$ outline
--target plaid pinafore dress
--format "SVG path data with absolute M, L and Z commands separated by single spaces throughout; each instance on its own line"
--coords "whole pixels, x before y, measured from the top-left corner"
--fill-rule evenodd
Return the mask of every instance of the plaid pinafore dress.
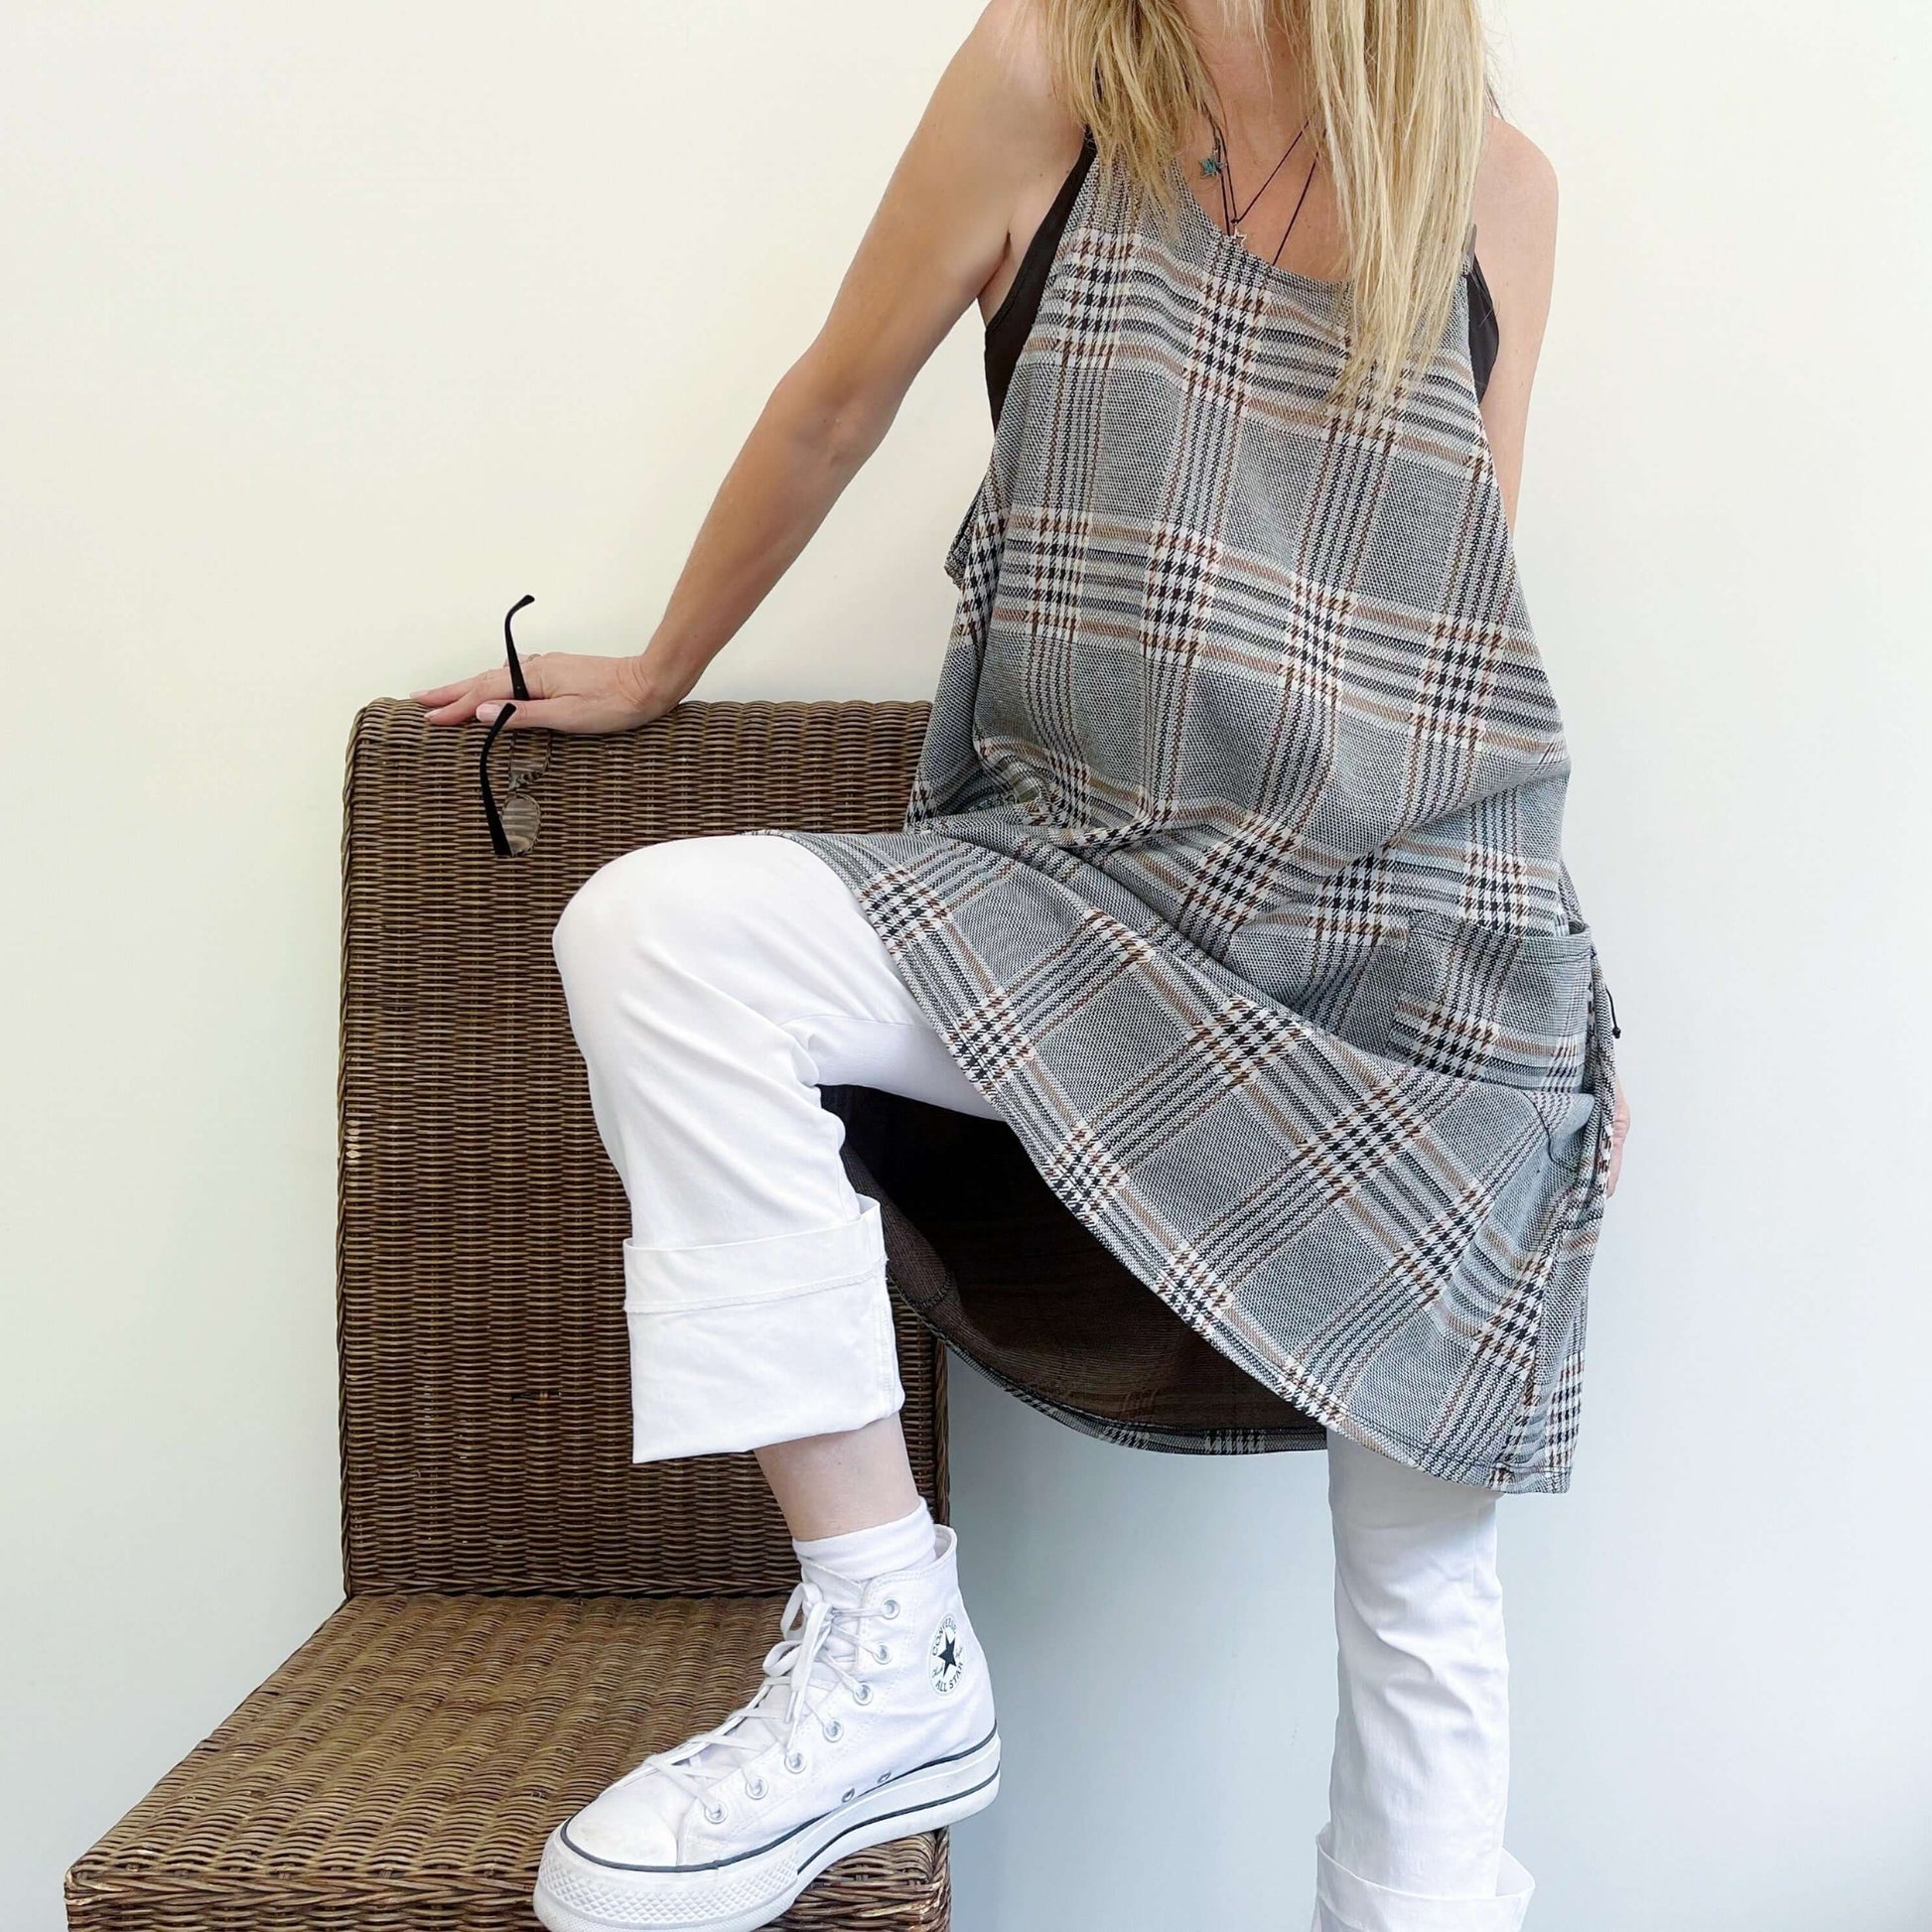
M 1207 219 L 1177 172 L 1174 218 L 1099 165 L 1082 182 L 1001 412 L 990 465 L 946 558 L 960 598 L 903 829 L 886 834 L 786 831 L 837 869 L 956 1061 L 1003 1114 L 1047 1185 L 1108 1251 L 1213 1348 L 1303 1414 L 1423 1471 L 1503 1491 L 1565 1489 L 1577 1433 L 1587 1278 L 1603 1205 L 1613 1089 L 1608 992 L 1559 849 L 1569 756 L 1526 613 L 1467 358 L 1466 279 L 1439 346 L 1382 415 L 1328 403 L 1344 351 L 1337 287 L 1269 265 Z M 1279 1445 L 1238 1427 L 1171 1440 L 1155 1425 L 1095 1431 L 1149 1447 L 1246 1450 Z M 1011 1384 L 1076 1426 L 1097 1428 L 1018 1373 Z

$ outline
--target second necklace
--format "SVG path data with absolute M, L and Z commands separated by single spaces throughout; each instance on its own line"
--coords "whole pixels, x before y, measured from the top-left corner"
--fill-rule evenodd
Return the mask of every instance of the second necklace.
M 1271 186 L 1309 131 L 1307 119 L 1261 186 L 1244 206 L 1236 207 L 1226 140 L 1218 122 L 1209 117 L 1214 137 L 1214 152 L 1201 161 L 1202 172 L 1215 178 L 1221 194 L 1224 231 L 1246 244 L 1247 237 L 1241 223 Z M 1313 155 L 1299 199 L 1270 263 L 1279 266 L 1279 258 L 1307 201 L 1319 160 L 1318 148 Z

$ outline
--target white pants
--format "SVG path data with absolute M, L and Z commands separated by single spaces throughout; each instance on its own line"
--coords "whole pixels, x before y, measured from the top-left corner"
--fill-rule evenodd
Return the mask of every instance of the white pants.
M 633 1223 L 624 1254 L 635 1460 L 739 1449 L 859 1427 L 896 1412 L 901 1402 L 877 1204 L 852 1189 L 839 1156 L 844 1124 L 819 1103 L 820 1084 L 860 1084 L 998 1119 L 921 1014 L 838 873 L 791 839 L 750 835 L 683 839 L 638 849 L 604 866 L 570 900 L 553 940 L 601 1137 L 628 1191 Z M 1340 1697 L 1327 1825 L 1317 1841 L 1315 1932 L 1507 1932 L 1521 1923 L 1532 1881 L 1502 1847 L 1508 1764 L 1506 1660 L 1496 1568 L 1494 1496 L 1418 1473 L 1331 1433 L 1329 1458 Z

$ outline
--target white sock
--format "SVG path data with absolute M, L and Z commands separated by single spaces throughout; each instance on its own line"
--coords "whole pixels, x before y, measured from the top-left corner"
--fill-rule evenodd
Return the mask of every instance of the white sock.
M 923 1567 L 937 1555 L 934 1522 L 922 1498 L 909 1513 L 894 1521 L 823 1539 L 793 1540 L 793 1548 L 804 1573 L 835 1598 L 848 1597 L 855 1601 L 874 1579 Z M 761 1713 L 757 1704 L 737 1734 L 750 1737 L 761 1731 L 773 1741 L 781 1734 L 782 1715 L 778 1704 Z M 728 1746 L 709 1745 L 689 1761 L 702 1773 L 724 1775 L 736 1761 Z M 678 1816 L 688 1807 L 680 1799 L 675 1808 Z
M 801 1564 L 821 1569 L 848 1581 L 863 1584 L 877 1578 L 922 1567 L 933 1558 L 936 1548 L 933 1519 L 923 1498 L 912 1511 L 894 1521 L 826 1538 L 807 1540 L 793 1539 L 793 1548 Z

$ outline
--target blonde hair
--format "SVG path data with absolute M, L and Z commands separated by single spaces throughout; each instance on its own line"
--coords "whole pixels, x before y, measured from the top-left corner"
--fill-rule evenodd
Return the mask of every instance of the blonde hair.
M 1345 243 L 1344 296 L 1349 342 L 1337 396 L 1388 399 L 1408 362 L 1432 349 L 1446 326 L 1461 268 L 1489 98 L 1480 0 L 1222 0 L 1231 25 L 1252 29 L 1258 57 L 1266 59 L 1265 31 L 1271 20 L 1285 30 L 1308 84 L 1313 133 L 1336 198 Z M 1056 91 L 1068 109 L 1093 131 L 1100 164 L 1121 164 L 1140 189 L 1171 208 L 1178 186 L 1169 168 L 1198 116 L 1211 112 L 1212 88 L 1187 20 L 1176 0 L 1041 0 L 1042 22 Z

